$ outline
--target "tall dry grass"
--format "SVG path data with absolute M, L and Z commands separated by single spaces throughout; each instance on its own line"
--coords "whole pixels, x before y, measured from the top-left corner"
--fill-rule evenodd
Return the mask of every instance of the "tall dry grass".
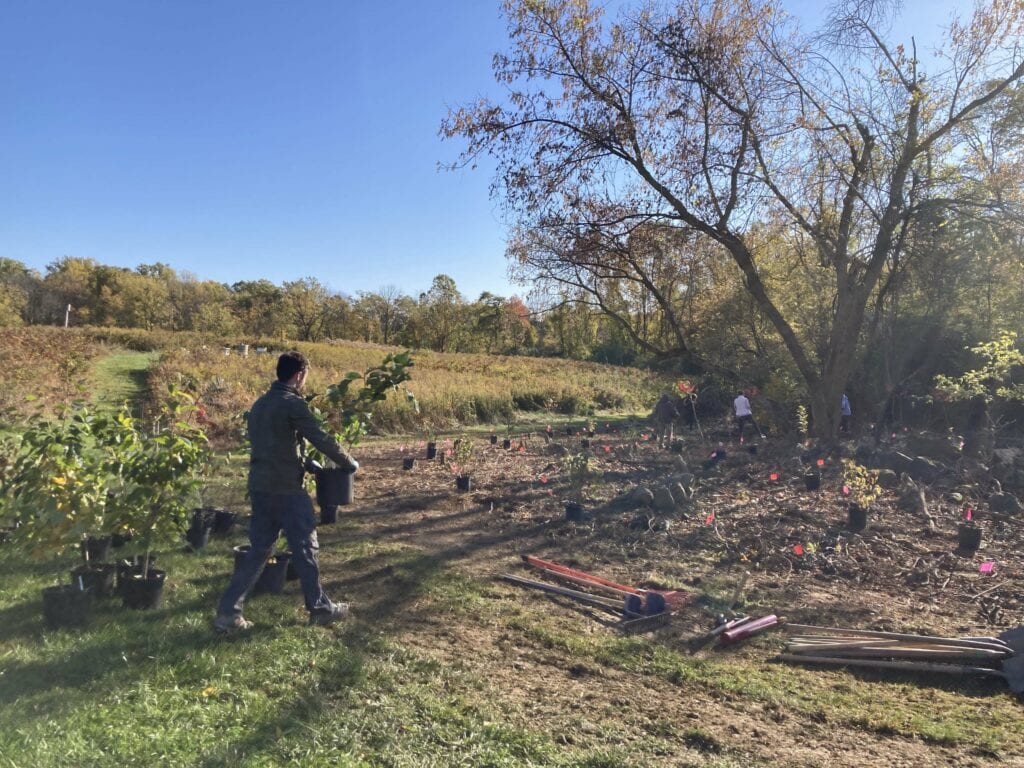
M 273 379 L 277 353 L 295 347 L 308 356 L 312 366 L 308 389 L 317 393 L 352 370 L 362 372 L 398 349 L 357 342 L 306 343 L 254 342 L 246 358 L 233 346 L 229 355 L 224 355 L 225 339 L 199 334 L 131 329 L 30 327 L 0 330 L 0 412 L 8 422 L 16 422 L 34 409 L 27 397 L 39 399 L 51 407 L 88 395 L 86 384 L 93 359 L 123 349 L 160 352 L 160 359 L 150 373 L 148 391 L 152 406 L 166 396 L 168 384 L 184 386 L 198 395 L 212 439 L 230 445 L 241 433 L 241 416 Z M 667 380 L 648 371 L 558 359 L 441 353 L 415 351 L 410 387 L 420 404 L 418 415 L 402 397 L 390 397 L 375 413 L 374 427 L 377 432 L 405 432 L 430 428 L 443 431 L 474 424 L 499 424 L 523 418 L 524 414 L 580 416 L 603 412 L 642 412 L 648 410 Z M 254 352 L 260 346 L 269 349 L 264 355 Z

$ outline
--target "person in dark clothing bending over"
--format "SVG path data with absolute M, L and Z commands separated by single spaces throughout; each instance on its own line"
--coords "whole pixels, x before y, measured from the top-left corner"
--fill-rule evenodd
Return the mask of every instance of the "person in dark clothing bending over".
M 349 608 L 347 604 L 332 602 L 322 589 L 318 563 L 318 542 L 312 501 L 303 486 L 304 469 L 302 440 L 307 440 L 340 467 L 355 471 L 359 463 L 323 430 L 300 393 L 305 383 L 309 368 L 307 359 L 298 351 L 281 354 L 277 363 L 277 379 L 266 393 L 252 405 L 247 422 L 251 451 L 248 485 L 252 508 L 252 517 L 249 530 L 250 550 L 235 572 L 219 603 L 214 628 L 222 632 L 249 630 L 253 625 L 242 616 L 242 606 L 246 595 L 254 585 L 282 530 L 292 552 L 292 562 L 300 580 L 311 624 L 330 624 L 346 618 Z

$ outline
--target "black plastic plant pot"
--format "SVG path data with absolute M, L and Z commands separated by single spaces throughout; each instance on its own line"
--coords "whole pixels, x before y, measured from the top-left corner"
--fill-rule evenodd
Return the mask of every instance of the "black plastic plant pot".
M 489 440 L 490 440 L 490 444 L 494 445 L 497 444 L 498 438 L 499 437 L 495 434 L 491 434 Z
M 230 533 L 234 527 L 238 517 L 237 513 L 222 509 L 215 509 L 214 511 L 211 532 L 216 535 L 224 535 Z
M 44 588 L 42 592 L 44 621 L 47 626 L 54 629 L 63 628 L 77 628 L 84 627 L 90 619 L 94 600 L 93 594 L 90 588 L 81 589 L 77 583 L 70 585 L 62 585 Z
M 73 586 L 91 589 L 93 595 L 97 597 L 109 597 L 115 595 L 115 577 L 117 569 L 116 564 L 97 563 L 95 564 L 83 564 L 71 569 L 71 581 Z
M 116 581 L 115 592 L 123 597 L 124 591 L 124 586 L 127 582 L 130 576 L 134 574 L 141 574 L 144 563 L 144 555 L 135 555 L 132 559 L 121 559 L 116 565 Z M 149 566 L 151 570 L 157 558 L 154 554 L 149 557 Z
M 112 539 L 110 536 L 88 536 L 80 543 L 80 549 L 84 560 L 88 562 L 101 562 L 108 559 L 111 551 Z
M 354 472 L 341 468 L 320 469 L 315 475 L 316 485 L 316 496 L 318 504 L 321 508 L 328 507 L 334 507 L 351 504 L 354 498 L 353 479 Z
M 252 590 L 253 594 L 265 594 L 270 593 L 274 594 L 283 592 L 287 579 L 288 565 L 290 558 L 288 553 L 280 552 L 267 560 Z
M 111 537 L 111 546 L 115 549 L 119 549 L 132 540 L 132 533 L 122 532 L 124 533 L 114 533 Z
M 749 454 L 753 455 L 757 455 L 758 453 L 758 446 L 755 444 L 748 446 L 748 450 Z
M 435 458 L 437 453 L 437 447 L 435 442 L 427 442 L 426 447 L 426 459 L 431 460 Z
M 472 478 L 468 475 L 456 475 L 456 484 L 457 490 L 464 492 L 468 492 L 472 490 Z
M 961 523 L 958 528 L 958 541 L 959 549 L 963 551 L 970 552 L 976 551 L 980 546 L 982 539 L 983 530 L 981 526 L 971 523 Z
M 195 552 L 197 552 L 205 548 L 209 541 L 212 526 L 203 524 L 198 526 L 194 524 L 185 532 L 185 537 L 190 549 Z
M 251 548 L 250 544 L 244 544 L 233 547 L 234 570 L 237 571 L 243 561 L 248 554 Z
M 567 426 L 565 432 L 566 436 L 572 436 L 573 434 L 573 429 L 571 426 Z
M 403 470 L 411 470 L 415 468 L 416 462 L 415 458 L 409 457 L 403 458 Z
M 804 475 L 804 480 L 805 486 L 808 491 L 814 491 L 819 490 L 821 478 L 820 473 L 814 472 L 809 472 Z
M 676 440 L 671 443 L 670 447 L 672 452 L 681 454 L 683 452 L 684 444 L 682 440 Z
M 849 505 L 847 528 L 852 531 L 861 531 L 866 527 L 868 514 L 868 510 L 855 502 Z
M 586 449 L 590 447 L 590 440 L 585 438 L 580 441 L 581 448 Z
M 565 517 L 567 521 L 580 522 L 584 520 L 585 515 L 583 505 L 577 502 L 567 502 L 565 505 Z
M 507 450 L 511 448 L 512 443 L 511 439 L 507 438 L 502 441 L 502 448 Z
M 163 591 L 166 575 L 164 571 L 150 567 L 147 576 L 140 573 L 134 573 L 128 576 L 122 587 L 122 595 L 124 607 L 139 610 L 149 610 L 159 608 L 163 601 Z

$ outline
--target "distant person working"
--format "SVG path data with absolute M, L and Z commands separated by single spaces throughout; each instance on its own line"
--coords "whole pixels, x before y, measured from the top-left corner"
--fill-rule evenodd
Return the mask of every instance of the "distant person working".
M 734 401 L 735 420 L 740 440 L 743 441 L 745 426 L 748 422 L 753 427 L 756 434 L 757 430 L 753 417 L 750 401 L 742 391 L 739 391 L 737 396 Z
M 670 394 L 664 393 L 656 404 L 653 413 L 653 419 L 660 447 L 669 448 L 674 438 L 673 430 L 674 420 L 678 417 L 679 413 L 673 398 Z
M 843 393 L 841 401 L 841 414 L 840 431 L 845 434 L 849 434 L 852 412 L 850 402 L 846 393 Z

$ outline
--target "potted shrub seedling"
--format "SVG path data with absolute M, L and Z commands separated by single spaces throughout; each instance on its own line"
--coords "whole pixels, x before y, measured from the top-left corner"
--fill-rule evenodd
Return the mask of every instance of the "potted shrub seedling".
M 85 559 L 85 565 L 74 572 L 71 584 L 44 590 L 44 614 L 50 626 L 65 623 L 78 626 L 85 622 L 96 586 L 105 589 L 111 578 L 110 567 L 91 561 L 87 537 L 101 538 L 109 535 L 113 525 L 109 513 L 112 493 L 118 486 L 120 468 L 133 446 L 125 434 L 126 413 L 98 415 L 79 402 L 51 420 L 39 414 L 32 419 L 21 435 L 21 441 L 5 464 L 3 484 L 0 488 L 0 504 L 12 528 L 11 536 L 34 557 L 40 559 L 79 547 Z
M 584 518 L 584 492 L 592 476 L 592 468 L 590 454 L 584 451 L 569 456 L 565 462 L 566 475 L 569 485 L 569 496 L 565 504 L 565 513 L 568 520 L 581 522 Z
M 452 452 L 452 470 L 455 475 L 457 490 L 464 492 L 472 491 L 472 476 L 473 446 L 470 438 L 464 435 L 454 440 Z
M 505 436 L 502 445 L 503 448 L 507 450 L 511 449 L 515 426 L 515 418 L 511 414 L 506 420 Z
M 982 540 L 983 531 L 982 526 L 974 520 L 973 508 L 967 507 L 965 511 L 965 521 L 959 524 L 958 529 L 958 547 L 961 551 L 968 552 L 974 552 L 979 548 Z
M 156 544 L 172 541 L 181 536 L 191 519 L 209 457 L 206 434 L 193 420 L 195 408 L 192 397 L 172 385 L 160 418 L 152 432 L 146 433 L 136 426 L 132 450 L 126 457 L 122 475 L 122 487 L 116 495 L 117 503 L 111 514 L 119 528 L 130 530 L 134 541 L 143 547 L 142 561 L 126 573 L 120 589 L 126 607 L 144 609 L 157 607 L 161 604 L 166 573 L 153 567 L 152 549 Z
M 437 452 L 437 437 L 438 435 L 436 427 L 428 427 L 424 430 L 425 441 L 426 459 L 431 460 L 435 459 Z
M 380 365 L 368 368 L 363 374 L 350 370 L 338 383 L 330 385 L 322 395 L 311 395 L 310 400 L 311 409 L 329 431 L 333 431 L 335 437 L 349 449 L 354 449 L 368 432 L 372 424 L 375 409 L 387 398 L 388 394 L 401 388 L 415 412 L 419 412 L 418 404 L 414 396 L 403 384 L 411 378 L 410 368 L 415 364 L 409 351 L 403 353 L 386 355 Z M 324 455 L 313 448 L 307 456 L 311 466 L 315 468 L 316 495 L 321 508 L 323 522 L 334 522 L 327 519 L 327 510 L 353 502 L 352 473 L 336 466 Z
M 842 494 L 850 500 L 848 512 L 848 529 L 855 531 L 863 530 L 866 525 L 868 513 L 872 504 L 881 494 L 881 488 L 877 483 L 878 473 L 862 466 L 855 461 L 848 459 L 843 459 L 843 477 Z

